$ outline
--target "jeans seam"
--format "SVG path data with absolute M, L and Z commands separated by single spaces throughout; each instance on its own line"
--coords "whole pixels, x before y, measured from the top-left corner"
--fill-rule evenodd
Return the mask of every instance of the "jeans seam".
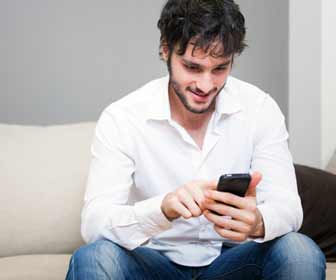
M 72 278 L 75 279 L 76 279 L 75 276 L 75 257 L 73 257 L 72 261 L 73 263 L 72 268 L 72 272 L 71 275 L 72 273 Z
M 97 267 L 98 269 L 97 254 L 97 245 L 95 245 L 94 252 L 95 267 L 95 271 L 96 279 L 100 279 L 98 277 L 98 271 Z
M 257 267 L 258 269 L 262 270 L 262 267 L 258 265 L 254 264 L 244 264 L 244 265 L 229 272 L 227 272 L 223 274 L 216 276 L 214 276 L 206 279 L 211 280 L 219 280 L 228 275 L 241 270 L 249 266 L 253 267 Z
M 99 265 L 98 261 L 97 252 L 97 247 L 98 247 L 96 243 L 94 249 L 94 250 L 95 270 L 94 269 L 95 273 L 96 279 L 100 279 L 100 275 L 98 275 L 98 267 L 102 265 Z M 104 270 L 102 269 L 104 271 L 104 277 L 106 277 L 106 276 L 105 273 L 106 274 Z

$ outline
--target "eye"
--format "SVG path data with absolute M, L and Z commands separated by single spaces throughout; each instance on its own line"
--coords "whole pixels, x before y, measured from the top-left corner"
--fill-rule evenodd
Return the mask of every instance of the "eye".
M 226 71 L 228 68 L 228 66 L 222 66 L 224 67 L 219 67 L 213 70 L 214 72 L 218 73 Z
M 201 71 L 199 67 L 197 66 L 192 65 L 184 64 L 184 66 L 188 71 L 193 72 L 199 72 Z

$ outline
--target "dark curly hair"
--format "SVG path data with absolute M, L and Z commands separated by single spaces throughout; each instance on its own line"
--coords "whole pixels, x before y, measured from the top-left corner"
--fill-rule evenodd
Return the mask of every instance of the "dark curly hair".
M 246 30 L 244 17 L 240 11 L 239 6 L 232 0 L 168 0 L 162 10 L 160 18 L 157 25 L 161 32 L 160 43 L 160 55 L 162 59 L 162 47 L 168 47 L 170 54 L 174 49 L 178 55 L 183 55 L 189 43 L 194 44 L 193 53 L 197 48 L 201 48 L 207 52 L 210 51 L 210 55 L 217 57 L 220 56 L 228 56 L 237 54 L 240 55 L 246 46 L 245 39 Z M 220 44 L 218 49 L 218 43 Z

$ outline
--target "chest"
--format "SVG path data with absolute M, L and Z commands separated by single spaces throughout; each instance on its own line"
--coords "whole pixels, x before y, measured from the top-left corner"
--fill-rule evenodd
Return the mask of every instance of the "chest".
M 137 136 L 134 160 L 135 160 L 136 170 L 134 176 L 136 186 L 143 192 L 149 194 L 155 193 L 160 194 L 164 192 L 173 190 L 189 181 L 199 179 L 204 179 L 208 180 L 219 178 L 220 175 L 227 173 L 241 173 L 248 172 L 250 166 L 253 148 L 251 138 L 241 124 L 230 125 L 229 123 L 217 131 L 210 128 L 205 130 L 196 132 L 184 130 L 180 130 L 168 125 L 161 123 L 155 123 L 148 127 L 144 132 Z
M 206 135 L 207 127 L 203 127 L 200 129 L 186 129 L 186 131 L 190 136 L 191 138 L 195 143 L 200 150 L 202 150 L 205 136 Z

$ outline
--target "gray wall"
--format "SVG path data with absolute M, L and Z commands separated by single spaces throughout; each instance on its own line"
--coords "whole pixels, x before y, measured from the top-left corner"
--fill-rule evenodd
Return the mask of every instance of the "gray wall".
M 96 120 L 107 105 L 151 79 L 166 74 L 165 66 L 158 58 L 158 46 L 159 34 L 156 24 L 164 0 L 139 1 L 129 0 L 119 1 L 101 0 L 97 1 L 55 0 L 0 0 L 0 122 L 24 124 L 56 124 L 83 121 Z M 266 0 L 253 1 L 238 0 L 246 17 L 248 29 L 248 42 L 250 46 L 236 62 L 234 72 L 235 76 L 256 84 L 271 94 L 278 102 L 283 111 L 287 115 L 288 105 L 288 1 Z
M 244 80 L 252 83 L 260 87 L 271 95 L 278 103 L 286 117 L 288 113 L 288 78 L 289 34 L 289 0 L 237 0 L 246 19 L 248 47 L 237 61 L 233 74 L 238 77 Z

